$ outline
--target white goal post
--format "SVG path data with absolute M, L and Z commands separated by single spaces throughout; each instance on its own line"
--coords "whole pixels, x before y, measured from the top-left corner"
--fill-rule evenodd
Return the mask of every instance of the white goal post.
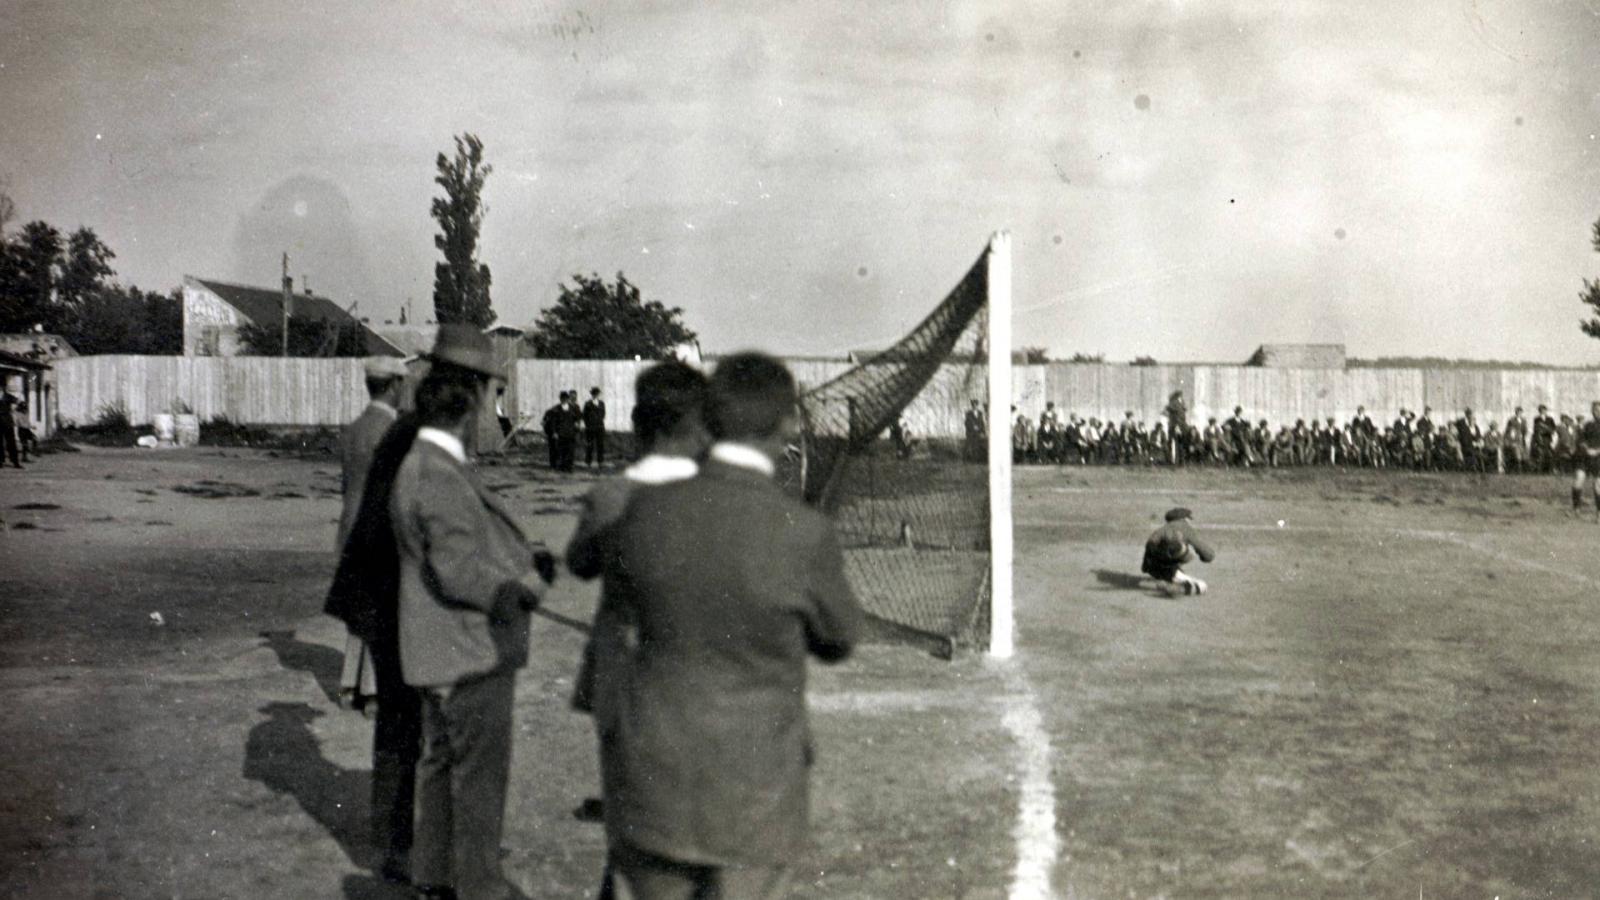
M 989 655 L 1002 659 L 1011 657 L 1015 649 L 1014 599 L 1012 573 L 1014 552 L 1012 522 L 1012 448 L 1011 444 L 1012 368 L 1012 254 L 1010 233 L 1002 230 L 991 237 L 987 258 L 987 364 L 989 417 L 988 422 L 988 464 L 991 542 L 991 603 Z

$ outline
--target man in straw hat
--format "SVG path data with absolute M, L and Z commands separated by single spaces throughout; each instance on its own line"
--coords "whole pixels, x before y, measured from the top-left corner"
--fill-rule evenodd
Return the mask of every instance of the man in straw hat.
M 398 401 L 407 371 L 403 362 L 396 357 L 369 357 L 363 364 L 369 403 L 362 414 L 342 428 L 340 444 L 343 504 L 337 534 L 336 550 L 342 553 L 356 519 L 374 452 L 385 433 L 398 417 Z M 340 701 L 342 706 L 366 710 L 376 693 L 370 658 L 363 641 L 352 634 L 347 641 L 344 664 L 340 685 Z
M 380 872 L 388 881 L 407 882 L 412 838 L 415 768 L 420 751 L 420 704 L 401 676 L 395 620 L 396 589 L 395 556 L 386 512 L 388 491 L 394 474 L 415 433 L 415 424 L 398 419 L 397 406 L 407 369 L 397 358 L 377 357 L 365 362 L 366 381 L 371 401 L 362 415 L 345 427 L 341 440 L 344 503 L 338 531 L 339 565 L 324 611 L 344 621 L 349 629 L 341 685 L 341 702 L 374 717 L 371 823 L 373 844 L 382 855 Z
M 1190 522 L 1193 513 L 1185 508 L 1175 508 L 1165 513 L 1165 524 L 1150 535 L 1146 542 L 1141 571 L 1175 590 L 1181 590 L 1185 594 L 1206 594 L 1207 586 L 1203 580 L 1187 575 L 1179 567 L 1198 556 L 1200 560 L 1209 563 L 1215 558 L 1215 550 L 1198 535 Z
M 491 900 L 520 896 L 500 872 L 500 848 L 511 753 L 515 674 L 528 660 L 529 612 L 537 605 L 554 572 L 552 556 L 529 538 L 467 462 L 463 442 L 497 372 L 489 339 L 470 325 L 441 325 L 428 372 L 415 391 L 417 437 L 395 475 L 389 510 L 399 558 L 399 639 L 404 680 L 421 693 L 423 749 L 417 772 L 416 838 L 412 853 L 412 879 L 421 897 Z

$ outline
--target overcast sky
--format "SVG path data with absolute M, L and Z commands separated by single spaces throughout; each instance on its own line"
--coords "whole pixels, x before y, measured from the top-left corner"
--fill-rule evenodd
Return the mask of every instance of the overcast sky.
M 482 247 L 501 321 L 528 324 L 571 272 L 626 273 L 650 298 L 681 306 L 706 349 L 822 353 L 886 343 L 913 324 L 953 286 L 996 228 L 1014 234 L 1017 343 L 1131 359 L 1242 361 L 1261 342 L 1345 342 L 1353 356 L 1434 355 L 1596 362 L 1600 345 L 1579 333 L 1581 278 L 1600 276 L 1589 230 L 1600 209 L 1600 0 L 1015 3 L 469 2 L 446 3 L 3 0 L 0 4 L 0 164 L 22 218 L 93 227 L 116 252 L 119 276 L 148 289 L 172 287 L 186 274 L 274 286 L 285 248 L 295 277 L 376 319 L 393 318 L 406 298 L 431 317 L 433 157 L 463 130 L 481 135 L 491 165 Z

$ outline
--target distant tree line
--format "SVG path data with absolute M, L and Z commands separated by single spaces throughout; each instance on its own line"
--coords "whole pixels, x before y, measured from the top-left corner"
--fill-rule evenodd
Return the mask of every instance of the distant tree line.
M 62 337 L 81 354 L 123 353 L 169 355 L 181 352 L 182 330 L 182 306 L 177 290 L 165 295 L 115 281 L 111 262 L 116 255 L 89 227 L 82 226 L 68 234 L 44 221 L 34 220 L 14 230 L 8 228 L 15 211 L 15 205 L 0 183 L 0 333 L 24 333 L 39 329 Z

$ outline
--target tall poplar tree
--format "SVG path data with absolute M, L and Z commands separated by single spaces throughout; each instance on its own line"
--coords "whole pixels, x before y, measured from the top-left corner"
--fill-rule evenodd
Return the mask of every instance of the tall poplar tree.
M 486 328 L 497 317 L 491 308 L 489 267 L 477 260 L 477 244 L 486 207 L 481 198 L 484 181 L 493 169 L 483 161 L 483 144 L 476 135 L 465 133 L 454 138 L 456 152 L 452 158 L 443 153 L 437 156 L 435 182 L 444 190 L 444 196 L 432 199 L 431 214 L 439 223 L 440 232 L 435 238 L 435 244 L 445 258 L 435 266 L 434 299 L 435 320 L 441 324 L 463 322 Z

